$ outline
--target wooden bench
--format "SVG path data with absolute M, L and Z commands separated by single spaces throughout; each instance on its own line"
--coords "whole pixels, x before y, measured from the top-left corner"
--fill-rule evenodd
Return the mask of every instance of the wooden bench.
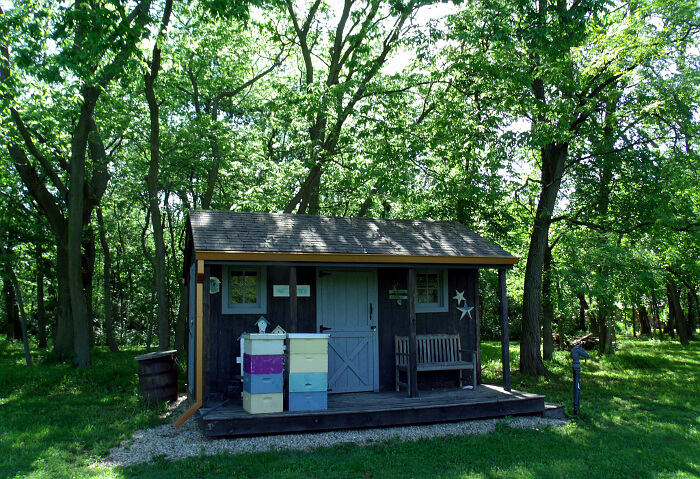
M 476 389 L 476 374 L 475 370 L 476 358 L 476 352 L 469 350 L 461 350 L 460 335 L 441 334 L 417 335 L 417 371 L 432 371 L 459 370 L 459 386 L 463 386 L 463 370 L 472 370 L 472 386 Z M 409 345 L 407 336 L 395 336 L 396 367 L 396 390 L 400 391 L 400 386 L 407 386 L 410 390 L 410 374 L 408 370 Z M 401 382 L 399 378 L 400 371 L 405 371 L 407 376 L 407 382 Z M 461 352 L 465 354 L 471 361 L 463 361 Z

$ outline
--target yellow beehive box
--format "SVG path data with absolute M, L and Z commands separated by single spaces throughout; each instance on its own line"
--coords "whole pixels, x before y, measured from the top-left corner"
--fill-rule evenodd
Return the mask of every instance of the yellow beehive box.
M 328 334 L 316 334 L 290 333 L 288 336 L 288 351 L 292 354 L 302 353 L 309 354 L 327 354 L 328 348 Z
M 243 407 L 246 412 L 253 414 L 275 413 L 283 411 L 283 393 L 257 394 L 251 394 L 244 390 L 243 395 Z
M 288 357 L 288 373 L 328 373 L 328 356 L 326 353 L 320 354 L 298 353 L 290 353 Z

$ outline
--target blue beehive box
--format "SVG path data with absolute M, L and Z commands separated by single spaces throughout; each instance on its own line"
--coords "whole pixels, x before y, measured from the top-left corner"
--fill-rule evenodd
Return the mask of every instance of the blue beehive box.
M 323 391 L 324 392 L 299 392 L 295 393 L 291 392 L 288 395 L 288 411 L 295 411 L 322 410 L 327 409 L 327 392 Z
M 327 410 L 328 368 L 328 334 L 289 334 L 287 340 L 287 352 L 288 356 L 286 376 L 287 385 L 287 410 L 292 411 Z
M 328 387 L 327 373 L 297 373 L 295 374 L 288 374 L 288 390 L 290 393 L 303 392 L 322 392 L 327 391 Z
M 283 374 L 260 375 L 258 374 L 245 374 L 243 378 L 243 390 L 253 394 L 276 393 L 283 391 Z

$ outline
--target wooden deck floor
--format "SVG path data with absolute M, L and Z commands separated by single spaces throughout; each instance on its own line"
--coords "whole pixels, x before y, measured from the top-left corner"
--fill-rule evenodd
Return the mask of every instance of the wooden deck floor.
M 481 385 L 475 390 L 465 390 L 457 389 L 420 391 L 420 398 L 409 398 L 405 391 L 398 392 L 392 391 L 362 393 L 332 394 L 328 396 L 328 409 L 323 411 L 289 412 L 253 415 L 244 411 L 241 404 L 230 404 L 214 410 L 201 409 L 203 430 L 207 437 L 233 437 L 360 428 L 381 427 L 454 421 L 523 415 L 542 415 L 545 409 L 545 396 L 517 391 L 508 392 L 497 386 Z

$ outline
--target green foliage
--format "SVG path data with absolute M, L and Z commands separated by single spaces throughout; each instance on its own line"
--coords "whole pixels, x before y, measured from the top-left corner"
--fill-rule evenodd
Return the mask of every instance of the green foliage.
M 132 358 L 143 351 L 131 350 L 116 354 L 100 350 L 93 352 L 93 367 L 86 369 L 75 369 L 68 365 L 53 363 L 45 353 L 33 351 L 34 367 L 24 367 L 21 347 L 0 339 L 0 451 L 3 459 L 0 463 L 0 477 L 103 477 L 103 472 L 88 466 L 107 453 L 108 449 L 129 438 L 136 429 L 153 426 L 162 422 L 159 416 L 162 411 L 146 408 L 138 389 L 137 364 Z
M 510 427 L 507 421 L 490 434 L 439 438 L 412 442 L 392 441 L 366 446 L 348 444 L 308 451 L 262 451 L 258 453 L 194 458 L 176 462 L 157 460 L 154 464 L 104 469 L 90 466 L 112 446 L 130 437 L 134 429 L 159 423 L 158 411 L 148 411 L 137 398 L 135 350 L 117 355 L 104 352 L 95 355 L 96 367 L 82 371 L 40 360 L 36 368 L 23 367 L 21 350 L 0 340 L 1 373 L 0 378 L 0 452 L 4 453 L 0 471 L 5 477 L 200 477 L 204 474 L 213 477 L 466 477 L 553 478 L 587 476 L 601 478 L 680 478 L 697 476 L 700 470 L 700 446 L 697 423 L 700 407 L 694 399 L 699 395 L 700 350 L 696 342 L 685 348 L 676 344 L 623 339 L 616 355 L 599 357 L 595 352 L 582 366 L 582 414 L 579 420 L 561 428 L 519 429 Z M 572 409 L 570 360 L 566 352 L 556 352 L 548 367 L 561 376 L 539 379 L 513 374 L 513 388 L 547 395 L 547 400 L 564 404 L 569 414 Z M 500 382 L 500 344 L 486 341 L 482 346 L 485 382 Z
M 518 339 L 528 241 L 539 191 L 540 147 L 553 140 L 570 142 L 569 157 L 551 231 L 555 316 L 569 335 L 577 330 L 578 293 L 583 292 L 594 313 L 601 303 L 626 308 L 650 304 L 652 292 L 663 310 L 665 282 L 671 274 L 684 290 L 682 307 L 688 311 L 686 291 L 698 291 L 699 277 L 700 160 L 698 156 L 700 81 L 698 55 L 697 2 L 645 1 L 619 6 L 605 0 L 576 1 L 566 10 L 551 1 L 541 16 L 535 4 L 512 0 L 455 2 L 450 18 L 420 19 L 432 1 L 354 3 L 339 37 L 340 4 L 322 1 L 306 32 L 313 75 L 309 75 L 287 2 L 176 2 L 167 34 L 159 39 L 164 62 L 156 85 L 161 117 L 160 207 L 165 220 L 169 302 L 173 325 L 178 306 L 186 209 L 201 207 L 211 190 L 210 208 L 255 211 L 283 211 L 317 164 L 323 171 L 318 186 L 320 214 L 457 220 L 522 258 L 508 278 L 512 337 Z M 146 223 L 149 117 L 141 89 L 164 2 L 153 3 L 142 38 L 135 38 L 118 26 L 125 12 L 118 1 L 59 5 L 51 2 L 17 1 L 0 18 L 3 43 L 9 45 L 10 76 L 1 82 L 4 119 L 15 106 L 62 184 L 70 185 L 65 165 L 81 103 L 79 87 L 118 72 L 118 81 L 105 83 L 94 115 L 110 161 L 110 186 L 101 201 L 113 255 L 113 290 L 118 338 L 122 344 L 143 344 L 150 324 L 152 268 L 145 254 L 154 248 Z M 7 229 L 31 315 L 35 313 L 36 244 L 44 244 L 50 333 L 56 317 L 55 249 L 42 226 L 26 212 L 36 207 L 3 148 L 0 152 L 0 203 L 4 210 L 15 200 L 25 209 L 12 210 Z M 484 336 L 499 336 L 495 279 L 485 272 L 481 284 Z M 97 248 L 93 299 L 98 343 L 104 339 L 101 270 L 102 252 Z M 383 60 L 380 53 L 397 18 L 412 13 Z M 331 68 L 336 40 L 344 42 L 344 61 Z M 0 138 L 17 140 L 11 121 L 1 122 Z M 310 5 L 289 2 L 302 25 Z M 544 82 L 544 101 L 533 96 L 535 80 Z M 41 176 L 60 206 L 63 202 L 51 181 Z M 77 31 L 83 19 L 96 24 L 89 32 Z M 113 63 L 123 46 L 130 61 Z

